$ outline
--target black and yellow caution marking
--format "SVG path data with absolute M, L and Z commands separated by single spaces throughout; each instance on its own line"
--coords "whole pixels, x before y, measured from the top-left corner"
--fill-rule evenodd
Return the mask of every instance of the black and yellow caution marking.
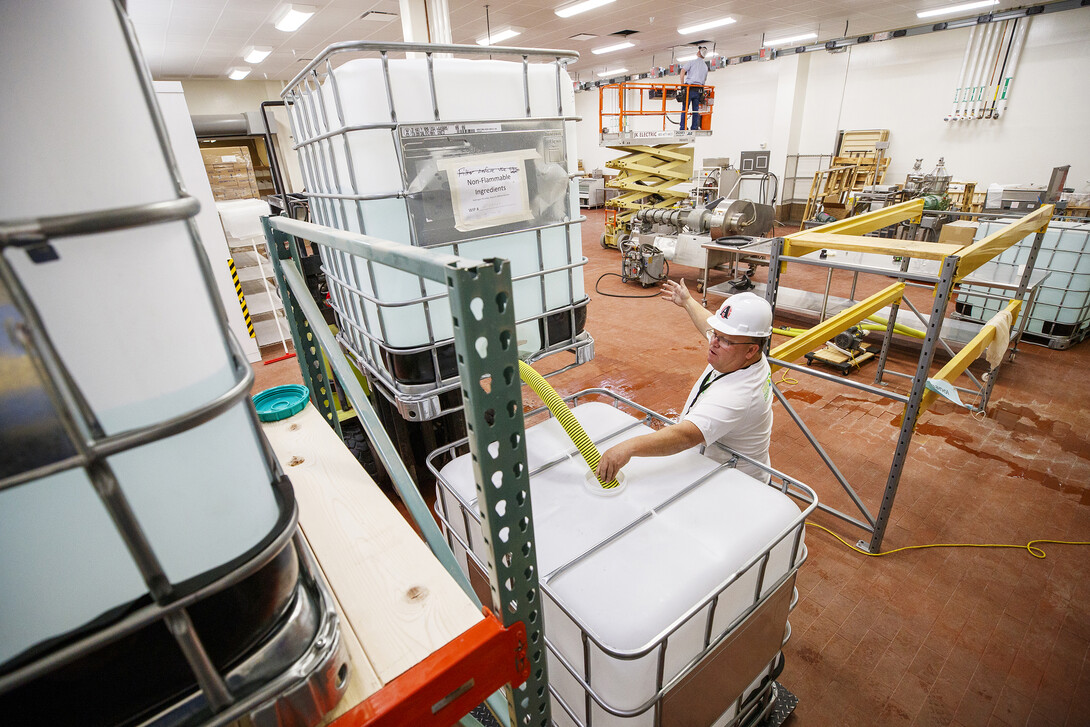
M 249 336 L 256 339 L 253 323 L 251 319 L 237 270 L 233 259 L 229 258 L 228 263 L 233 283 L 240 305 Z

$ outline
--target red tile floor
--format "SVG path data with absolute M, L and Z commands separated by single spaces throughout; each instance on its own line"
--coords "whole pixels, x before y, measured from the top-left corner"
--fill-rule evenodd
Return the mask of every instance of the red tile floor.
M 814 527 L 807 532 L 809 558 L 798 578 L 800 600 L 791 617 L 792 637 L 785 649 L 787 665 L 779 680 L 801 699 L 788 724 L 801 726 L 928 725 L 1088 725 L 1090 716 L 1090 547 L 1042 544 L 1047 558 L 1037 559 L 1024 549 L 939 548 L 907 551 L 878 558 L 855 553 Z M 933 543 L 1002 543 L 1022 545 L 1034 539 L 1090 541 L 1090 391 L 1090 343 L 1062 351 L 1023 344 L 1014 362 L 1003 366 L 986 419 L 979 420 L 950 404 L 939 403 L 921 417 L 899 488 L 882 550 Z M 587 328 L 597 341 L 593 361 L 549 380 L 563 394 L 602 385 L 664 414 L 676 415 L 704 361 L 704 345 L 681 310 L 657 299 L 616 298 L 593 292 L 600 275 L 620 272 L 619 252 L 600 248 L 602 211 L 590 211 L 584 227 L 585 281 L 591 299 Z M 898 404 L 800 373 L 779 387 L 874 513 L 878 510 L 898 432 Z M 778 404 L 771 449 L 772 465 L 816 488 L 822 501 L 850 514 L 852 504 Z M 257 369 L 256 390 L 299 378 L 297 363 L 290 360 Z M 783 285 L 823 291 L 826 274 L 793 268 L 784 275 Z M 608 276 L 599 283 L 602 293 L 637 295 L 655 292 Z M 835 530 L 853 543 L 865 533 L 821 512 L 811 520 Z M 915 354 L 894 349 L 890 369 L 912 372 Z M 842 271 L 833 276 L 832 293 L 847 298 L 851 275 Z M 694 292 L 699 270 L 674 266 L 670 278 L 684 278 Z M 857 300 L 890 282 L 860 278 Z M 863 383 L 873 383 L 873 363 L 850 375 Z M 914 290 L 910 297 L 927 311 L 930 294 Z M 890 389 L 907 392 L 907 380 L 892 379 Z M 711 296 L 707 306 L 714 309 L 722 298 Z

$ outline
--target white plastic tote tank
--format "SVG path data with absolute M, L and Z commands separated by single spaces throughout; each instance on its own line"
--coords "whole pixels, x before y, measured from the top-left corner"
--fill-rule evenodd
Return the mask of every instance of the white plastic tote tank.
M 718 463 L 692 450 L 663 458 L 634 458 L 625 468 L 626 488 L 616 496 L 595 495 L 583 482 L 587 468 L 558 422 L 551 418 L 525 430 L 537 555 L 549 645 L 549 682 L 555 693 L 552 712 L 555 723 L 652 727 L 659 709 L 692 712 L 683 724 L 730 724 L 742 702 L 772 670 L 785 632 L 794 572 L 806 557 L 803 539 L 805 514 L 788 495 L 732 468 L 718 469 Z M 471 577 L 481 575 L 466 547 L 483 563 L 488 548 L 483 541 L 471 457 L 466 453 L 441 468 L 436 496 L 457 560 Z M 621 410 L 600 401 L 576 405 L 572 412 L 601 449 L 651 430 Z M 752 608 L 770 637 L 741 648 L 728 641 L 726 653 L 708 649 L 709 643 L 733 631 Z M 722 670 L 727 662 L 736 673 L 719 684 L 732 684 L 737 691 L 707 694 L 685 683 L 687 670 L 698 657 L 703 670 Z M 707 722 L 691 715 L 705 714 Z
M 5 246 L 2 255 L 31 300 L 62 361 L 101 428 L 99 439 L 160 423 L 207 405 L 233 388 L 242 379 L 202 264 L 189 222 L 178 220 L 142 227 L 59 238 L 31 253 L 25 246 Z M 32 3 L 0 2 L 0 57 L 3 67 L 18 75 L 20 96 L 0 106 L 0 151 L 7 173 L 0 175 L 0 218 L 4 223 L 179 200 L 179 195 L 113 1 L 44 0 Z M 206 423 L 146 445 L 120 451 L 106 459 L 176 594 L 197 589 L 263 547 L 283 528 L 289 511 L 272 484 L 276 476 L 265 458 L 249 400 L 245 397 Z M 84 468 L 77 466 L 0 490 L 0 673 L 32 654 L 128 612 L 148 596 L 148 588 Z M 20 432 L 6 428 L 0 434 L 5 470 L 0 480 L 19 474 Z M 23 366 L 21 379 L 0 374 L 0 391 L 10 403 L 33 389 L 33 370 Z M 23 356 L 26 349 L 5 335 L 0 355 Z M 58 134 L 56 126 L 42 120 L 71 118 L 77 109 L 78 124 Z M 20 318 L 7 295 L 0 308 L 7 321 Z
M 318 223 L 401 243 L 426 246 L 472 258 L 503 257 L 511 261 L 520 354 L 542 350 L 544 324 L 533 317 L 585 304 L 577 188 L 569 176 L 575 171 L 574 94 L 570 76 L 558 64 L 497 60 L 477 60 L 434 56 L 431 73 L 426 58 L 359 58 L 344 63 L 321 77 L 302 75 L 286 91 L 313 215 Z M 353 323 L 372 335 L 383 349 L 411 349 L 451 338 L 449 303 L 445 296 L 427 303 L 402 304 L 446 292 L 442 286 L 413 275 L 326 250 L 324 263 L 344 285 L 332 280 L 330 290 L 335 308 L 350 319 L 341 329 L 351 340 Z M 382 357 L 364 335 L 356 334 L 353 348 L 372 362 Z M 550 320 L 549 345 L 576 334 Z

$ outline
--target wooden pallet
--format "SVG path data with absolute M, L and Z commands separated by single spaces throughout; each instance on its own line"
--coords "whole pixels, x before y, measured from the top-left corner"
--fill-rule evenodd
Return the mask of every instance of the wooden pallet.
M 857 171 L 856 165 L 851 164 L 840 166 L 834 166 L 829 169 L 816 172 L 814 176 L 802 220 L 810 220 L 817 212 L 819 206 L 827 203 L 841 205 L 846 203 L 848 195 L 854 188 Z

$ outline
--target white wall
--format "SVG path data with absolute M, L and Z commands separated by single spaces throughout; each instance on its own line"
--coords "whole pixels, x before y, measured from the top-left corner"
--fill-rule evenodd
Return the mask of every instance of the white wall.
M 192 115 L 239 114 L 246 112 L 259 112 L 261 103 L 267 101 L 279 101 L 283 84 L 278 81 L 187 80 L 181 83 Z M 296 153 L 291 147 L 293 143 L 288 116 L 284 108 L 272 108 L 270 116 L 275 119 L 281 132 L 276 135 L 278 158 L 282 162 L 283 172 L 287 179 L 289 191 L 299 191 L 303 189 L 303 180 Z
M 764 142 L 773 153 L 771 170 L 782 176 L 787 153 L 830 154 L 838 129 L 890 129 L 890 182 L 902 182 L 918 156 L 929 171 L 941 155 L 954 178 L 984 186 L 992 182 L 1047 184 L 1052 166 L 1071 164 L 1068 185 L 1079 189 L 1090 183 L 1090 96 L 1083 92 L 1084 82 L 1090 75 L 1090 7 L 1038 16 L 1032 20 L 1012 90 L 1008 111 L 998 120 L 951 123 L 942 120 L 949 113 L 970 30 L 961 29 L 856 46 L 841 54 L 819 52 L 727 67 L 711 73 L 708 82 L 717 88 L 712 138 L 696 141 L 696 159 L 726 155 L 736 162 L 739 151 L 757 149 Z M 597 91 L 576 94 L 578 113 L 594 122 L 579 124 L 579 153 L 589 171 L 616 154 L 597 147 Z

